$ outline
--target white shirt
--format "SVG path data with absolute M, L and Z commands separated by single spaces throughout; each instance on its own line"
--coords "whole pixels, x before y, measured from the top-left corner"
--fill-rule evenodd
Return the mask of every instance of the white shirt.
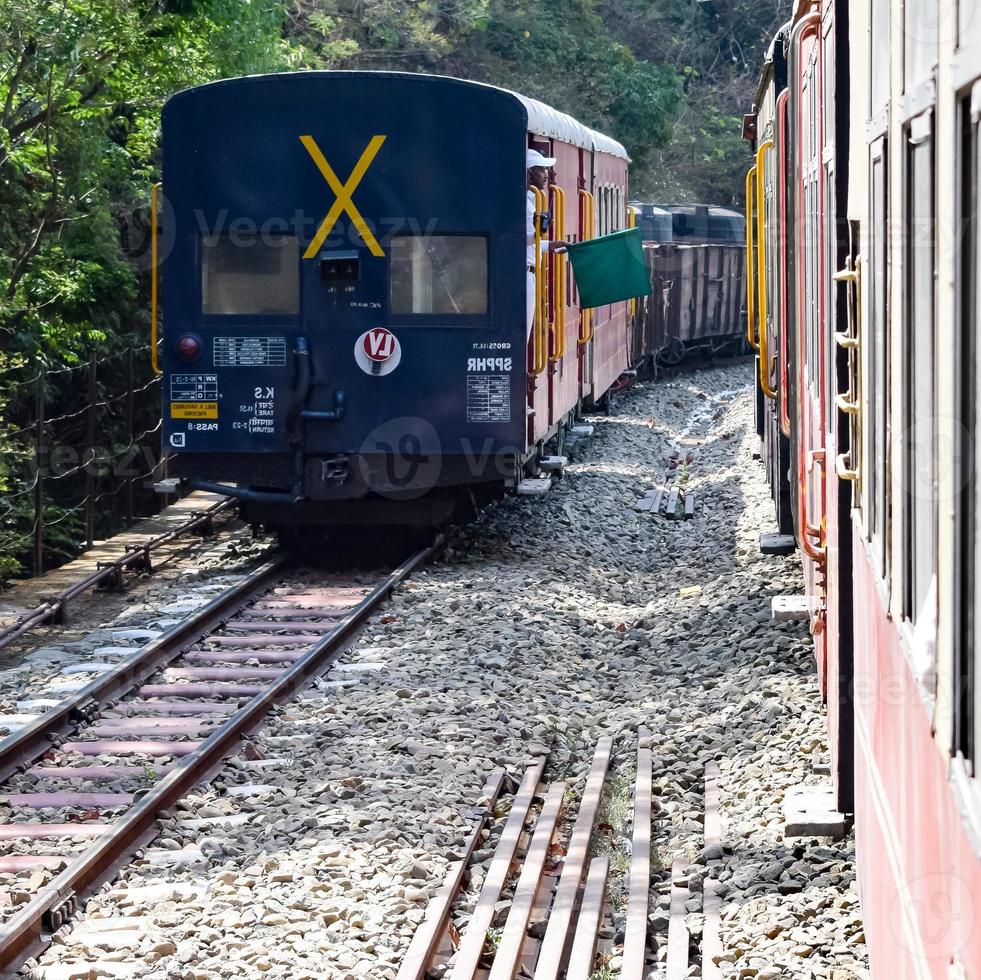
M 530 188 L 527 192 L 526 202 L 527 224 L 526 252 L 527 266 L 532 267 L 536 264 L 535 233 L 536 195 Z

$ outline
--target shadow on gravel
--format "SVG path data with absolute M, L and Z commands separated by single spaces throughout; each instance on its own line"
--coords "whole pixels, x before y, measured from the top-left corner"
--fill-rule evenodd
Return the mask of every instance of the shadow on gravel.
M 775 842 L 769 846 L 759 846 L 749 841 L 739 841 L 725 857 L 719 875 L 721 893 L 728 903 L 737 900 L 748 902 L 756 898 L 769 896 L 780 902 L 796 902 L 795 897 L 817 889 L 832 887 L 845 892 L 856 878 L 851 863 L 842 860 L 840 845 L 829 845 L 819 838 L 803 838 L 795 841 Z

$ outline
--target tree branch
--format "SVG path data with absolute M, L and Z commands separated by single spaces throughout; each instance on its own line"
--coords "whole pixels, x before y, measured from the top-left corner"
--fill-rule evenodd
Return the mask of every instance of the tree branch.
M 0 113 L 0 125 L 6 129 L 14 99 L 27 68 L 36 53 L 36 42 L 32 37 L 24 47 L 10 82 L 3 109 Z
M 44 108 L 31 116 L 10 127 L 8 131 L 11 141 L 15 139 L 44 122 L 47 117 L 60 115 L 66 108 L 63 104 L 55 106 L 50 103 Z M 82 94 L 76 106 L 70 107 L 70 111 L 89 102 L 102 92 L 106 84 L 105 79 L 99 79 Z

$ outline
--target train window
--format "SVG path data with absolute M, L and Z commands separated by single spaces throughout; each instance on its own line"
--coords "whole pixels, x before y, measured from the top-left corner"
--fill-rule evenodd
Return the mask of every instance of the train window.
M 295 237 L 236 233 L 203 237 L 201 252 L 202 284 L 202 309 L 205 314 L 226 315 L 295 315 L 299 309 L 299 243 Z
M 825 271 L 821 281 L 826 322 L 829 326 L 823 339 L 824 347 L 822 354 L 825 364 L 825 401 L 827 416 L 823 421 L 827 432 L 833 432 L 840 417 L 835 407 L 835 397 L 838 392 L 836 366 L 838 350 L 833 333 L 841 327 L 837 320 L 839 298 L 843 300 L 842 291 L 832 277 L 832 271 L 842 267 L 844 259 L 839 253 L 838 215 L 836 197 L 835 167 L 836 163 L 835 70 L 836 55 L 832 17 L 827 14 L 821 27 L 823 41 L 818 55 L 820 70 L 822 107 L 820 111 L 820 193 L 825 211 L 820 216 L 824 254 L 821 259 Z M 842 351 L 842 362 L 847 364 L 847 351 Z
M 974 86 L 973 98 L 964 99 L 960 107 L 961 138 L 958 147 L 960 159 L 958 193 L 959 239 L 965 243 L 956 272 L 956 294 L 958 325 L 958 346 L 955 359 L 960 444 L 955 453 L 955 538 L 957 587 L 955 593 L 957 624 L 953 717 L 953 748 L 973 764 L 974 776 L 981 776 L 981 647 L 981 617 L 976 614 L 981 596 L 981 540 L 975 530 L 981 507 L 981 482 L 978 478 L 978 418 L 977 403 L 981 374 L 978 363 L 979 347 L 977 332 L 981 324 L 981 293 L 978 276 L 981 271 L 981 81 Z
M 974 36 L 977 30 L 977 17 L 981 16 L 981 4 L 976 0 L 958 0 L 957 9 L 958 47 L 962 49 L 969 48 L 974 40 Z
M 866 386 L 870 410 L 867 425 L 867 443 L 863 456 L 871 461 L 864 474 L 868 494 L 866 529 L 871 541 L 873 554 L 880 572 L 884 577 L 887 570 L 889 475 L 887 412 L 890 371 L 888 324 L 888 157 L 885 138 L 872 145 L 870 157 L 870 212 L 869 259 L 870 299 L 869 306 L 870 328 L 867 332 Z
M 906 132 L 906 164 L 905 171 L 907 224 L 904 288 L 905 403 L 903 478 L 905 493 L 903 516 L 903 552 L 906 565 L 904 579 L 904 612 L 913 622 L 924 609 L 935 572 L 937 545 L 936 469 L 934 455 L 936 446 L 934 360 L 935 337 L 934 314 L 934 195 L 932 112 L 928 111 L 912 121 Z
M 391 238 L 390 255 L 390 312 L 394 314 L 485 315 L 488 309 L 488 245 L 486 237 L 457 235 L 431 236 L 414 236 L 404 235 Z
M 934 0 L 916 0 L 916 2 L 907 2 L 903 4 L 904 27 L 903 36 L 904 45 L 903 56 L 903 90 L 909 93 L 929 79 L 932 70 L 937 63 L 939 50 L 938 44 L 939 36 L 938 29 L 943 22 L 939 16 L 938 3 Z
M 890 0 L 871 0 L 869 41 L 870 51 L 869 91 L 870 95 L 869 118 L 874 117 L 884 109 L 889 100 L 890 70 Z

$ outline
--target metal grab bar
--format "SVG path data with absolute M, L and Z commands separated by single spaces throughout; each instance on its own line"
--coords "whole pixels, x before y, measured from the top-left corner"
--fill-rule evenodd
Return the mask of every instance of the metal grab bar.
M 541 247 L 542 233 L 540 215 L 547 210 L 547 197 L 541 189 L 532 187 L 536 202 L 535 233 L 535 272 L 536 308 L 533 332 L 533 352 L 531 370 L 532 375 L 541 374 L 547 365 L 547 293 L 545 279 L 545 262 Z
M 553 303 L 555 314 L 552 326 L 553 344 L 549 360 L 554 363 L 562 359 L 566 351 L 565 330 L 565 309 L 566 291 L 565 264 L 567 260 L 567 254 L 553 252 L 551 256 L 552 285 L 553 289 Z M 553 241 L 565 240 L 565 198 L 564 189 L 553 184 L 549 190 L 554 201 L 553 212 Z
M 777 391 L 770 385 L 770 362 L 768 340 L 767 306 L 766 246 L 764 178 L 765 172 L 765 155 L 774 145 L 772 140 L 767 140 L 758 147 L 756 157 L 756 183 L 757 239 L 758 259 L 757 263 L 758 291 L 758 322 L 759 378 L 762 391 L 767 398 L 773 400 L 777 399 Z
M 801 514 L 802 518 L 802 542 L 807 553 L 817 561 L 823 562 L 826 557 L 825 526 L 823 517 L 820 525 L 815 525 L 810 522 L 807 511 L 806 488 L 802 486 Z M 810 450 L 807 455 L 807 468 L 808 477 L 815 466 L 820 467 L 823 471 L 826 463 L 826 452 L 824 448 Z M 808 548 L 809 538 L 816 538 L 820 544 L 810 546 L 813 551 Z M 823 473 L 822 471 L 822 488 L 823 486 Z
M 581 214 L 580 225 L 582 232 L 580 240 L 584 241 L 592 239 L 595 235 L 595 205 L 593 193 L 580 188 L 579 199 Z M 579 345 L 586 345 L 593 337 L 593 309 L 581 309 L 578 341 Z
M 857 259 L 853 268 L 850 255 L 847 260 L 845 269 L 833 274 L 833 280 L 845 285 L 846 293 L 848 330 L 834 333 L 835 343 L 848 352 L 849 387 L 847 393 L 835 395 L 835 403 L 838 411 L 848 415 L 850 444 L 848 452 L 837 455 L 835 462 L 835 471 L 840 480 L 859 483 L 862 442 L 861 395 L 861 259 Z
M 151 367 L 154 374 L 159 375 L 163 373 L 159 365 L 158 341 L 158 198 L 162 184 L 158 182 L 153 185 L 151 191 L 151 336 L 150 347 Z
M 755 280 L 754 245 L 753 210 L 753 199 L 754 187 L 757 170 L 755 165 L 747 171 L 745 180 L 746 236 L 747 329 L 747 340 L 754 352 L 759 349 L 755 338 L 754 319 L 754 302 Z
M 789 340 L 788 305 L 789 282 L 787 259 L 789 243 L 787 232 L 787 131 L 789 92 L 785 89 L 777 99 L 776 108 L 779 150 L 777 183 L 779 196 L 778 236 L 780 259 L 780 315 L 779 334 L 780 348 L 778 354 L 779 366 L 780 422 L 781 430 L 785 436 L 791 436 L 791 423 L 789 413 Z
M 636 210 L 631 206 L 627 205 L 628 221 L 628 228 L 632 228 L 636 227 L 636 221 L 637 215 Z M 638 298 L 633 298 L 628 301 L 628 315 L 632 318 L 636 316 L 638 302 Z
M 797 365 L 798 413 L 798 434 L 799 534 L 801 547 L 811 559 L 821 564 L 826 560 L 826 546 L 823 527 L 811 524 L 808 517 L 808 478 L 815 459 L 824 464 L 824 449 L 813 450 L 806 455 L 809 462 L 805 464 L 805 451 L 808 430 L 805 395 L 806 390 L 805 365 L 805 318 L 804 291 L 801 287 L 802 272 L 798 267 Z M 805 36 L 816 33 L 820 44 L 820 13 L 815 11 L 805 16 L 795 27 L 791 39 L 791 61 L 795 82 L 795 91 L 799 99 L 803 87 L 801 49 Z M 800 257 L 805 256 L 804 185 L 802 176 L 796 183 L 797 198 L 798 250 Z M 804 160 L 803 143 L 804 135 L 802 127 L 798 137 L 797 153 L 800 161 Z M 825 488 L 822 483 L 820 498 L 825 505 Z M 811 541 L 812 536 L 819 540 L 818 546 Z M 795 111 L 800 111 L 800 106 L 795 106 Z

